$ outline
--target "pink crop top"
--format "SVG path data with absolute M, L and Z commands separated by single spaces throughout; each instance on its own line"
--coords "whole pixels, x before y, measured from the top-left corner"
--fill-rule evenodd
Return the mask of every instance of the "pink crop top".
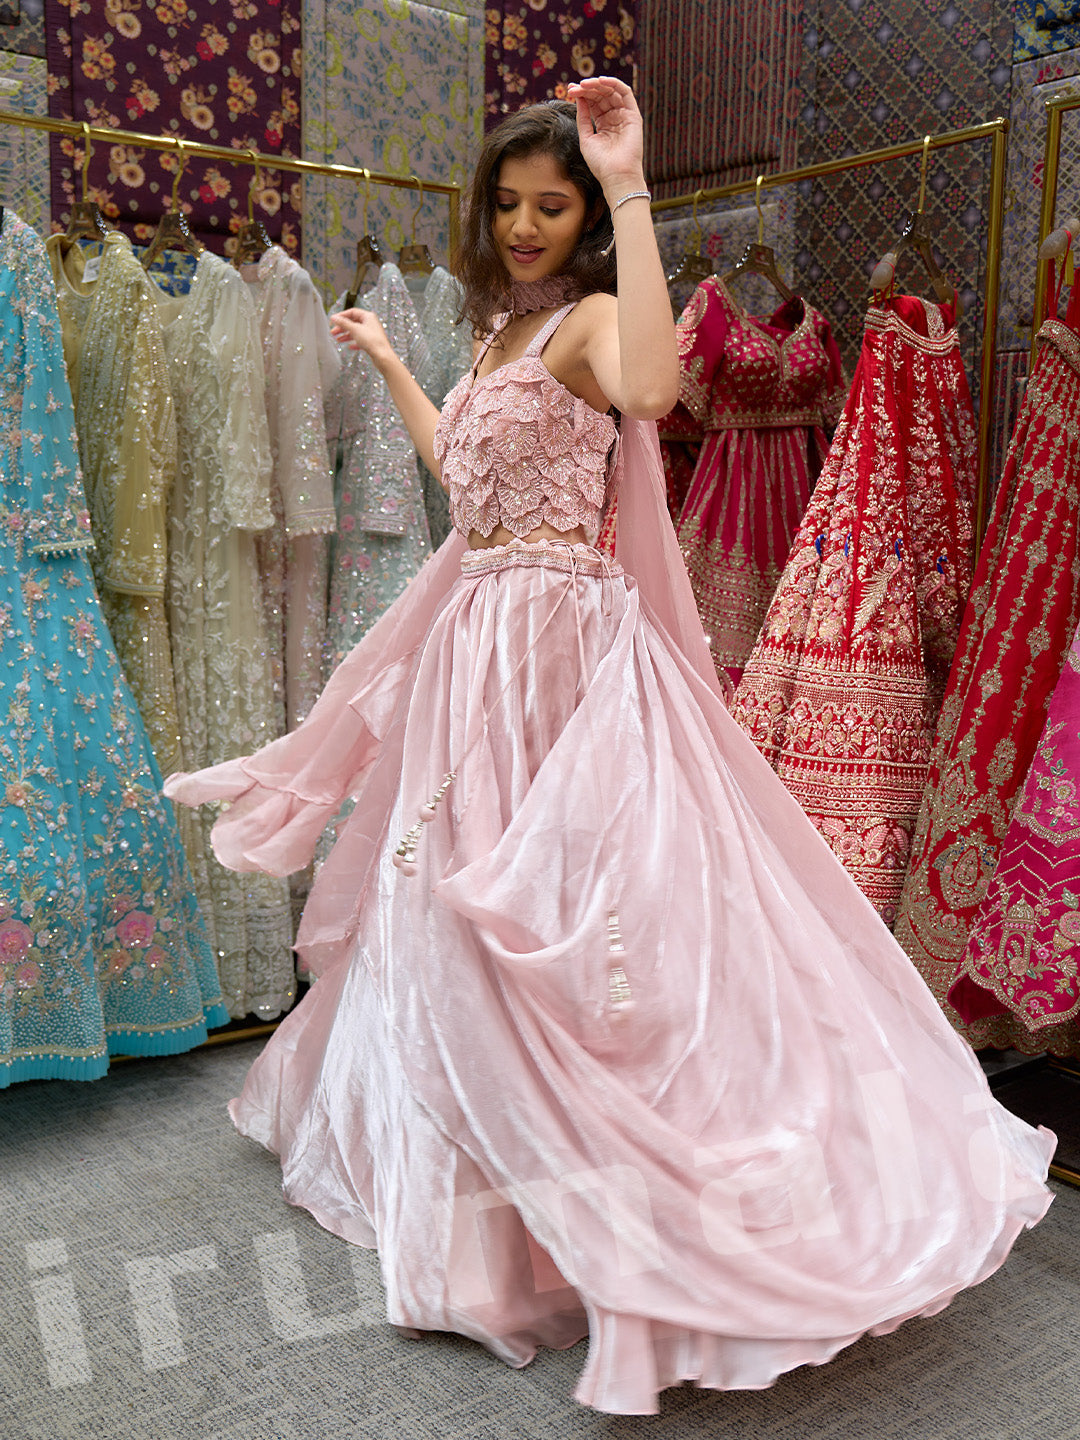
M 521 539 L 545 522 L 563 533 L 582 525 L 591 538 L 598 531 L 613 467 L 617 430 L 612 416 L 596 411 L 553 377 L 541 359 L 542 349 L 573 306 L 567 304 L 545 323 L 522 356 L 477 379 L 474 367 L 447 396 L 436 430 L 433 450 L 449 495 L 450 514 L 455 528 L 465 537 L 474 530 L 487 539 L 500 524 Z

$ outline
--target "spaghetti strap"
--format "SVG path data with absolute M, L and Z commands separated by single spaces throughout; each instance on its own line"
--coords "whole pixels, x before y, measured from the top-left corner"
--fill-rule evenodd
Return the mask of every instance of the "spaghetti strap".
M 554 332 L 578 302 L 573 302 L 562 307 L 549 318 L 518 359 L 530 357 L 538 357 Z M 505 327 L 511 317 L 501 317 L 502 323 L 497 325 L 487 337 L 471 369 L 472 383 L 476 381 L 481 363 L 497 337 Z
M 575 301 L 558 309 L 541 328 L 533 338 L 523 353 L 523 357 L 530 357 L 539 356 L 548 341 L 562 322 L 575 307 Z

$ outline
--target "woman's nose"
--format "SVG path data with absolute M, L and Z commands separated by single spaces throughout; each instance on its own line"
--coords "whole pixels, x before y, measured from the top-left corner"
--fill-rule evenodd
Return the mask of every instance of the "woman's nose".
M 513 229 L 515 234 L 526 236 L 534 234 L 536 230 L 535 218 L 531 210 L 524 206 L 519 206 L 515 215 Z

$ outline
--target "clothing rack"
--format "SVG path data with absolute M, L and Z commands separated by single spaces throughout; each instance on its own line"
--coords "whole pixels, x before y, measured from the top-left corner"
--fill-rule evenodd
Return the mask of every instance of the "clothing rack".
M 1046 100 L 1047 126 L 1045 141 L 1038 243 L 1039 247 L 1054 228 L 1059 180 L 1062 120 L 1065 113 L 1080 107 L 1080 93 L 1054 95 Z M 1039 261 L 1037 265 L 1032 325 L 1029 371 L 1035 360 L 1037 334 L 1046 301 L 1048 274 L 1048 262 Z
M 1006 140 L 1010 121 L 1000 117 L 984 123 L 776 173 L 764 173 L 754 178 L 651 202 L 653 214 L 679 207 L 754 192 L 758 186 L 775 188 L 923 153 L 924 146 L 930 151 L 987 139 L 992 141 L 987 259 L 983 291 L 983 331 L 979 396 L 977 482 L 975 502 L 976 545 L 981 544 L 986 524 L 988 503 L 991 426 L 1004 213 Z
M 248 164 L 260 169 L 286 170 L 304 175 L 318 175 L 408 190 L 446 195 L 449 206 L 449 239 L 452 252 L 459 242 L 460 186 L 449 182 L 426 181 L 379 172 L 362 167 L 319 162 L 211 145 L 177 136 L 148 134 L 50 117 L 33 116 L 0 109 L 0 122 L 107 144 L 118 144 L 171 151 L 186 158 L 198 157 L 230 164 Z

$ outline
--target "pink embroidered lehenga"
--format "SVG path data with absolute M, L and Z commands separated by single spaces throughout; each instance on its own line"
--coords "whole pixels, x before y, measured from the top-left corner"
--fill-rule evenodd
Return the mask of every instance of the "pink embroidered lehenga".
M 868 311 L 863 347 L 849 400 L 733 703 L 733 713 L 885 920 L 893 920 L 926 774 L 939 706 L 952 659 L 971 573 L 976 445 L 974 419 L 951 314 L 911 296 L 897 296 Z
M 304 725 L 255 756 L 169 783 L 182 801 L 231 800 L 214 831 L 218 854 L 233 867 L 286 872 L 304 863 L 345 796 L 357 801 L 313 887 L 297 945 L 319 978 L 258 1059 L 231 1113 L 240 1130 L 281 1154 L 286 1197 L 352 1243 L 378 1246 L 390 1320 L 403 1326 L 471 1335 L 511 1364 L 590 1336 L 578 1399 L 611 1413 L 655 1412 L 658 1390 L 684 1380 L 712 1388 L 761 1388 L 795 1365 L 825 1361 L 865 1331 L 885 1332 L 989 1275 L 1050 1201 L 1042 1182 L 1052 1141 L 995 1105 L 977 1065 L 876 916 L 724 707 L 667 516 L 655 427 L 624 419 L 617 463 L 609 463 L 616 427 L 553 379 L 540 354 L 560 310 L 521 358 L 459 385 L 447 399 L 435 444 L 457 531 L 530 533 L 540 521 L 597 531 L 606 494 L 621 488 L 615 559 L 585 545 L 548 541 L 471 550 L 454 534 L 336 671 Z
M 796 296 L 767 318 L 747 316 L 718 276 L 700 283 L 677 325 L 681 371 L 680 404 L 670 422 L 687 410 L 706 433 L 676 528 L 700 615 L 722 683 L 737 685 L 775 590 L 828 447 L 823 424 L 835 421 L 843 401 L 841 359 L 827 319 Z

